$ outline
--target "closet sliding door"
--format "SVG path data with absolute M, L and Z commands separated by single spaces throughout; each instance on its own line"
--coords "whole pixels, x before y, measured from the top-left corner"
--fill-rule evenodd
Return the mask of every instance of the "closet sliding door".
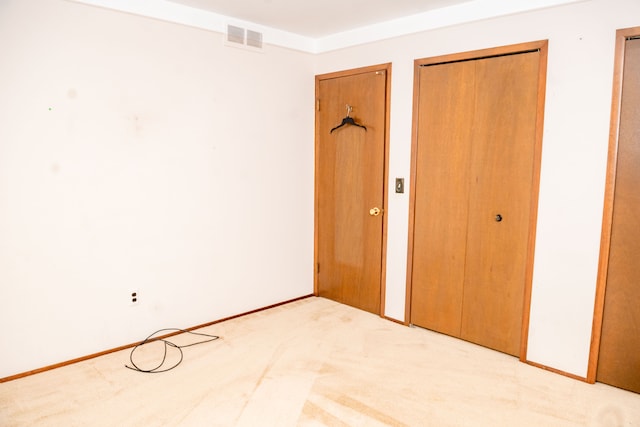
M 525 309 L 528 305 L 537 201 L 540 143 L 546 49 L 546 42 L 541 42 L 442 58 L 417 63 L 415 127 L 412 165 L 413 169 L 410 265 L 410 323 L 460 338 L 513 355 L 520 354 Z

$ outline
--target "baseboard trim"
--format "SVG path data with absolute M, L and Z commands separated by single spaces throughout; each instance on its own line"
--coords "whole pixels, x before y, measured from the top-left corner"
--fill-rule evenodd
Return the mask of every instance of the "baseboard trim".
M 584 382 L 589 382 L 586 377 L 584 377 L 566 372 L 561 370 L 549 367 L 538 363 L 525 360 L 521 360 L 522 362 L 537 368 L 541 369 L 557 374 L 571 378 L 577 380 Z
M 139 342 L 129 344 L 96 353 L 36 369 L 6 377 L 0 379 L 0 383 L 8 382 L 14 380 L 63 367 L 95 358 L 133 347 L 141 343 Z M 259 312 L 315 296 L 310 294 L 267 306 L 246 312 L 216 320 L 203 324 L 187 328 L 184 330 L 191 331 L 206 327 L 244 316 Z M 150 341 L 164 339 L 182 333 L 179 331 L 156 337 Z
M 396 319 L 382 315 L 381 317 L 386 320 L 405 326 L 409 326 L 408 325 L 406 322 Z

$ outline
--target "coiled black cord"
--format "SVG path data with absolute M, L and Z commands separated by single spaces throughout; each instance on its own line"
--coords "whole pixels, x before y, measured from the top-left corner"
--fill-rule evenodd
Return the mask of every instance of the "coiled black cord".
M 182 361 L 184 356 L 182 349 L 185 348 L 213 341 L 221 338 L 218 336 L 175 328 L 165 328 L 157 331 L 148 336 L 148 337 L 133 348 L 130 353 L 130 361 L 132 366 L 125 365 L 126 368 L 139 372 L 146 373 L 159 373 L 166 372 L 178 366 Z M 143 369 L 137 366 L 133 359 L 134 353 L 141 347 L 151 342 L 155 342 L 156 341 L 161 341 L 164 345 L 164 351 L 160 364 L 154 368 L 150 369 Z M 178 345 L 164 338 L 154 338 L 158 333 L 169 331 L 185 333 L 206 337 L 206 339 L 192 343 L 183 345 Z M 173 347 L 179 351 L 179 359 L 175 364 L 165 368 L 162 367 L 165 363 L 167 355 L 167 351 L 169 347 Z

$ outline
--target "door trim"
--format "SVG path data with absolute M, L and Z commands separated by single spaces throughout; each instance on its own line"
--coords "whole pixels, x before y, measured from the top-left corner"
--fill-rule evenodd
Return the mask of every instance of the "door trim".
M 602 328 L 610 249 L 616 174 L 617 170 L 618 142 L 623 84 L 623 74 L 626 43 L 627 38 L 640 36 L 640 26 L 617 30 L 616 34 L 611 113 L 605 189 L 600 248 L 592 329 L 589 358 L 586 381 L 590 383 L 595 383 L 596 379 Z
M 531 293 L 534 259 L 538 204 L 545 100 L 548 47 L 548 40 L 536 41 L 485 49 L 419 59 L 414 60 L 414 83 L 411 156 L 410 187 L 408 248 L 405 305 L 405 324 L 409 324 L 411 317 L 411 303 L 414 235 L 415 217 L 415 193 L 417 158 L 419 86 L 419 70 L 421 66 L 463 61 L 535 51 L 540 51 L 538 79 L 538 90 L 534 150 L 534 159 L 531 194 L 531 205 L 525 273 L 522 329 L 519 360 L 527 363 L 526 357 L 530 314 Z
M 380 304 L 379 313 L 381 317 L 385 317 L 386 272 L 387 238 L 388 186 L 389 137 L 391 74 L 391 62 L 375 65 L 316 75 L 315 80 L 315 94 L 316 104 L 314 143 L 314 222 L 314 262 L 313 266 L 314 286 L 314 295 L 319 296 L 317 271 L 318 259 L 319 225 L 318 204 L 319 187 L 318 183 L 319 159 L 317 154 L 320 137 L 318 106 L 320 83 L 323 80 L 349 76 L 378 71 L 386 73 L 385 93 L 384 144 L 383 185 L 383 207 L 382 230 L 381 264 L 380 285 Z

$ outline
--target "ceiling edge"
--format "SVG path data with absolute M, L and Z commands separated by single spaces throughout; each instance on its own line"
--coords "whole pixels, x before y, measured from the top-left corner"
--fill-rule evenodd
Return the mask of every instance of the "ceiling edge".
M 129 0 L 67 0 L 69 1 L 133 14 L 220 33 L 225 34 L 227 29 L 227 25 L 231 24 L 263 33 L 265 43 L 311 53 L 315 52 L 315 39 L 298 35 L 277 29 L 215 13 L 164 0 L 133 1 Z
M 322 53 L 358 45 L 445 27 L 479 21 L 486 19 L 532 11 L 547 8 L 588 1 L 590 0 L 486 0 L 476 0 L 459 4 L 381 23 L 327 36 L 316 40 L 316 49 L 313 53 Z
M 468 2 L 355 29 L 316 39 L 299 35 L 254 23 L 164 0 L 150 0 L 133 2 L 129 0 L 67 0 L 74 2 L 106 8 L 216 32 L 224 34 L 228 23 L 262 32 L 264 37 L 264 43 L 315 54 L 322 53 L 405 35 L 502 16 L 575 3 L 583 2 L 591 0 L 474 0 Z

